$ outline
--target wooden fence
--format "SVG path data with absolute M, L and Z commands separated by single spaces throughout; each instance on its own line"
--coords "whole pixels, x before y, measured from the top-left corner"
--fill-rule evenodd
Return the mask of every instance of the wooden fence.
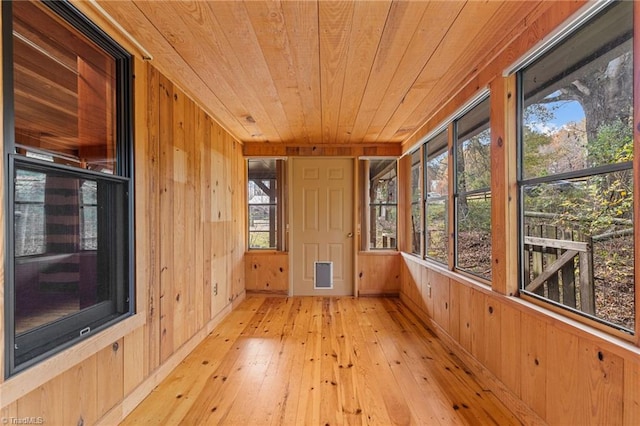
M 580 235 L 577 231 L 562 229 L 556 226 L 546 225 L 527 225 L 525 229 L 523 262 L 524 270 L 525 290 L 537 294 L 566 306 L 577 309 L 588 314 L 595 314 L 595 295 L 593 261 L 593 243 L 591 237 Z

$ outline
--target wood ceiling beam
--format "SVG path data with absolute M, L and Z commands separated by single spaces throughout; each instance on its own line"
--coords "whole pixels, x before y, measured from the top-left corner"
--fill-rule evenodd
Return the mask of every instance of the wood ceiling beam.
M 400 157 L 402 150 L 401 143 L 358 144 L 321 144 L 313 145 L 301 144 L 295 145 L 271 143 L 247 142 L 243 144 L 243 155 L 246 157 L 283 157 L 306 156 L 367 157 Z

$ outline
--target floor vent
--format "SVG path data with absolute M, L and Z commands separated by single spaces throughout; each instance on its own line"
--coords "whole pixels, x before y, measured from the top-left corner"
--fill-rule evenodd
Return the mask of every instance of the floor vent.
M 333 289 L 333 262 L 323 262 L 315 261 L 314 282 L 314 289 Z

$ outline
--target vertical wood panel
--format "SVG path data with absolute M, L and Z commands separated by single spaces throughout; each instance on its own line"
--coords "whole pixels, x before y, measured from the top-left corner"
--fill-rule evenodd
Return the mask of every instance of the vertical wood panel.
M 97 413 L 98 419 L 115 406 L 124 397 L 124 361 L 123 338 L 111 345 L 103 349 L 96 354 L 97 370 Z
M 430 275 L 431 277 L 431 287 L 433 296 L 434 310 L 434 319 L 445 331 L 449 332 L 449 298 L 450 294 L 449 289 L 449 278 L 446 276 L 436 272 L 432 271 Z
M 64 384 L 62 379 L 59 375 L 58 377 L 35 389 L 17 401 L 17 418 L 23 418 L 40 417 L 45 420 L 49 424 L 64 424 L 64 404 L 61 404 L 60 397 L 64 392 Z
M 357 270 L 358 286 L 359 295 L 372 295 L 397 294 L 400 289 L 399 283 L 400 279 L 400 255 L 397 253 L 386 254 L 378 253 L 364 253 L 362 252 L 358 254 Z M 419 289 L 420 282 L 416 283 Z
M 246 251 L 248 238 L 247 236 L 246 221 L 244 217 L 240 212 L 246 211 L 247 202 L 245 189 L 247 172 L 246 167 L 246 163 L 242 155 L 242 146 L 236 141 L 234 141 L 234 150 L 233 154 L 236 165 L 233 188 L 233 192 L 236 202 L 232 210 L 236 232 L 235 233 L 235 249 L 234 247 L 236 277 L 235 278 L 235 293 L 234 300 L 239 297 L 244 291 L 245 286 L 244 271 L 244 252 Z
M 471 352 L 471 344 L 472 340 L 471 325 L 473 318 L 472 304 L 471 303 L 473 291 L 471 288 L 464 285 L 458 284 L 458 294 L 459 298 L 458 303 L 460 307 L 459 317 L 459 342 L 466 351 Z
M 624 411 L 623 424 L 626 426 L 632 426 L 640 423 L 640 365 L 638 360 L 632 360 L 626 359 L 624 366 L 624 382 L 623 403 Z
M 546 420 L 551 424 L 585 424 L 589 421 L 586 417 L 586 403 L 584 397 L 579 397 L 581 386 L 580 375 L 586 373 L 579 370 L 580 366 L 579 359 L 579 339 L 574 335 L 555 327 L 547 327 L 546 340 L 547 344 L 546 383 L 546 392 L 547 396 L 546 405 Z
M 500 350 L 501 346 L 501 326 L 502 304 L 497 302 L 492 296 L 484 296 L 485 301 L 484 312 L 485 317 L 484 322 L 484 337 L 483 339 L 485 360 L 484 363 L 486 366 L 494 375 L 499 376 L 501 365 L 500 366 L 501 358 Z
M 624 363 L 623 359 L 586 339 L 580 339 L 579 346 L 579 376 L 581 383 L 580 389 L 584 391 L 574 392 L 572 396 L 576 400 L 574 404 L 580 406 L 583 400 L 585 404 L 584 409 L 585 421 L 594 424 L 605 424 L 620 425 L 623 421 L 623 399 L 624 379 L 623 375 Z
M 289 254 L 286 252 L 273 252 L 265 253 L 256 251 L 251 253 L 251 251 L 244 254 L 245 272 L 245 287 L 247 291 L 256 291 L 263 292 L 287 294 L 289 289 Z
M 485 348 L 484 341 L 485 338 L 484 333 L 485 329 L 484 325 L 485 313 L 485 297 L 483 293 L 475 290 L 471 290 L 470 304 L 469 305 L 471 312 L 470 324 L 471 334 L 471 354 L 479 361 L 484 364 L 486 364 Z
M 522 341 L 521 330 L 521 315 L 520 311 L 507 305 L 501 305 L 500 328 L 500 348 L 499 352 L 500 360 L 500 370 L 497 376 L 516 396 L 520 397 L 521 393 L 520 386 L 520 381 L 522 356 L 521 341 Z M 496 300 L 495 303 L 501 303 Z
M 4 418 L 8 419 L 12 418 L 16 418 L 18 417 L 17 406 L 17 402 L 12 403 L 5 406 L 0 409 L 0 418 Z
M 428 268 L 422 267 L 420 269 L 421 291 L 421 301 L 419 304 L 420 308 L 424 311 L 429 318 L 433 318 L 434 312 L 433 303 L 433 296 L 431 284 L 431 272 Z
M 203 306 L 203 318 L 205 323 L 213 317 L 211 309 L 212 279 L 212 235 L 211 230 L 213 202 L 215 195 L 215 191 L 212 180 L 211 127 L 210 118 L 202 112 L 203 115 L 201 124 L 202 128 L 201 158 L 202 189 L 201 196 L 201 220 L 203 229 L 202 233 L 203 269 L 203 296 L 202 300 Z
M 173 258 L 172 291 L 170 295 L 170 308 L 173 312 L 171 324 L 167 324 L 167 328 L 171 327 L 173 331 L 172 351 L 181 346 L 186 339 L 185 322 L 187 318 L 188 284 L 186 276 L 187 256 L 187 243 L 186 232 L 187 224 L 186 209 L 188 178 L 188 158 L 190 154 L 187 149 L 186 140 L 186 108 L 187 98 L 177 87 L 173 86 L 172 103 L 172 152 L 173 174 L 170 178 L 173 182 Z
M 97 388 L 98 384 L 97 379 L 98 371 L 97 356 L 94 355 L 70 369 L 61 376 L 63 392 L 60 396 L 63 399 L 61 404 L 64 408 L 64 420 L 63 424 L 70 425 L 75 425 L 84 424 L 89 425 L 95 423 L 98 417 L 98 403 L 97 399 L 98 393 Z M 50 423 L 48 418 L 45 423 Z
M 160 174 L 160 228 L 167 230 L 161 233 L 159 240 L 160 246 L 160 328 L 161 335 L 160 344 L 160 362 L 164 362 L 173 351 L 173 305 L 174 245 L 173 238 L 175 231 L 167 224 L 174 224 L 173 202 L 174 196 L 173 173 L 173 133 L 172 129 L 173 117 L 173 88 L 167 77 L 159 75 L 159 120 Z
M 125 396 L 135 389 L 144 379 L 145 375 L 144 369 L 140 367 L 144 366 L 144 347 L 146 346 L 144 340 L 144 329 L 140 328 L 135 331 L 127 335 L 123 339 L 124 365 L 123 375 L 124 373 L 123 392 Z
M 184 316 L 185 320 L 182 327 L 185 342 L 202 326 L 199 325 L 195 306 L 198 289 L 202 289 L 202 283 L 195 280 L 196 264 L 196 225 L 199 220 L 196 198 L 196 190 L 199 186 L 197 169 L 198 165 L 197 156 L 198 151 L 195 140 L 196 111 L 194 102 L 186 97 L 184 108 L 185 112 L 184 123 L 184 144 L 186 155 L 186 175 L 184 211 L 185 219 L 184 218 L 185 228 L 184 232 L 185 240 L 183 255 L 185 260 L 183 274 L 186 280 L 183 284 Z
M 160 153 L 160 98 L 161 100 L 160 73 L 153 67 L 149 67 L 148 94 L 147 106 L 148 114 L 148 139 L 146 143 L 146 151 L 143 158 L 148 171 L 146 175 L 148 180 L 144 194 L 148 208 L 142 220 L 146 221 L 149 230 L 147 247 L 150 269 L 148 273 L 148 294 L 137 293 L 138 298 L 147 298 L 147 323 L 145 327 L 145 342 L 144 349 L 147 353 L 146 372 L 154 371 L 160 363 L 161 322 L 160 318 L 161 312 L 161 246 L 160 231 L 161 199 L 167 196 L 161 194 L 162 184 L 160 173 L 161 160 Z
M 194 183 L 193 211 L 194 221 L 194 239 L 193 244 L 195 252 L 194 259 L 194 281 L 196 285 L 193 301 L 193 306 L 195 321 L 195 331 L 199 330 L 206 324 L 204 312 L 204 295 L 209 293 L 205 291 L 208 287 L 208 282 L 204 278 L 204 260 L 205 256 L 204 247 L 204 238 L 203 207 L 206 203 L 207 196 L 206 185 L 203 172 L 203 153 L 205 144 L 204 135 L 205 117 L 203 111 L 194 105 L 194 144 L 193 148 L 194 158 L 193 165 L 194 169 L 193 173 Z
M 461 285 L 451 278 L 449 285 L 449 334 L 456 342 L 460 342 L 460 310 L 466 308 L 460 305 L 460 290 Z
M 545 420 L 547 409 L 546 411 L 547 388 L 546 384 L 549 358 L 547 354 L 547 326 L 546 322 L 534 316 L 523 313 L 521 315 L 520 333 L 521 345 L 521 399 L 537 414 Z

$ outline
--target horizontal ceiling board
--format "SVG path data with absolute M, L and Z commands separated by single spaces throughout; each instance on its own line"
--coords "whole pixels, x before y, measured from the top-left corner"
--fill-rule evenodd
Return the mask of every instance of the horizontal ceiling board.
M 227 109 L 220 99 L 225 94 L 224 89 L 228 87 L 224 80 L 220 80 L 215 92 L 209 88 L 196 72 L 196 65 L 190 63 L 175 50 L 159 29 L 166 20 L 171 25 L 171 15 L 166 13 L 165 2 L 159 2 L 101 1 L 100 6 L 119 23 L 153 55 L 154 59 L 151 63 L 178 85 L 190 96 L 194 99 L 227 130 L 240 140 L 248 139 L 254 131 L 250 123 L 243 123 L 235 118 L 238 116 Z M 145 6 L 155 6 L 159 17 L 154 14 L 149 17 L 144 13 Z M 167 18 L 161 19 L 162 15 Z
M 347 1 L 319 2 L 320 50 L 320 73 L 322 108 L 322 143 L 335 143 L 340 109 L 340 103 L 342 98 L 353 19 L 354 3 Z
M 370 125 L 377 110 L 384 101 L 384 95 L 397 70 L 397 65 L 403 56 L 427 6 L 428 2 L 394 2 L 391 7 L 387 21 L 377 50 L 375 59 L 363 98 L 356 116 L 354 125 L 349 140 L 353 142 L 362 142 L 365 134 Z
M 98 3 L 153 56 L 152 64 L 201 105 L 223 127 L 242 142 L 280 143 L 290 146 L 339 145 L 401 143 L 410 138 L 491 60 L 504 51 L 504 46 L 531 24 L 532 20 L 549 7 L 540 1 L 413 1 L 385 0 L 372 2 L 348 0 L 328 1 L 154 1 L 140 0 L 102 1 Z
M 343 95 L 341 99 L 337 133 L 338 139 L 359 142 L 353 138 L 353 129 L 358 111 L 362 104 L 365 91 L 367 87 L 378 48 L 390 10 L 391 1 L 377 1 L 375 2 L 357 2 L 354 11 L 351 39 L 349 45 Z
M 384 128 L 388 126 L 390 119 L 394 113 L 404 102 L 407 94 L 427 65 L 449 30 L 451 23 L 458 15 L 464 4 L 460 2 L 444 2 L 440 3 L 430 3 L 423 15 L 422 19 L 399 64 L 398 69 L 384 95 L 385 102 L 380 105 L 364 140 L 377 141 L 399 141 L 395 134 L 402 123 L 395 124 L 393 133 L 384 135 L 380 134 Z
M 507 2 L 501 4 L 497 3 L 500 7 L 494 11 L 494 15 L 486 20 L 487 24 L 479 28 L 475 36 L 471 37 L 465 50 L 478 53 L 472 57 L 462 54 L 450 62 L 448 70 L 440 78 L 437 85 L 431 85 L 428 93 L 422 95 L 422 100 L 419 96 L 415 99 L 420 102 L 408 117 L 396 117 L 392 118 L 403 122 L 409 128 L 419 127 L 424 121 L 424 117 L 433 115 L 437 106 L 426 100 L 431 99 L 449 99 L 465 84 L 471 80 L 487 62 L 484 46 L 496 46 L 500 41 L 503 34 L 510 33 L 512 27 L 516 25 L 519 17 L 527 14 L 536 4 L 532 2 Z M 410 135 L 400 135 L 406 138 Z M 496 28 L 497 22 L 501 27 Z M 469 11 L 473 14 L 478 11 Z
M 435 105 L 439 105 L 443 99 L 433 96 L 429 96 L 434 87 L 444 87 L 441 82 L 447 78 L 448 73 L 455 72 L 451 68 L 458 58 L 463 59 L 464 66 L 469 67 L 482 52 L 477 49 L 471 49 L 470 46 L 485 24 L 497 29 L 491 18 L 497 10 L 503 3 L 493 1 L 487 2 L 471 1 L 466 3 L 457 15 L 453 19 L 452 24 L 414 84 L 407 93 L 402 103 L 390 119 L 397 128 L 416 128 L 420 123 L 407 122 L 408 118 L 422 105 L 426 103 L 431 112 Z M 424 122 L 425 115 L 421 121 Z

